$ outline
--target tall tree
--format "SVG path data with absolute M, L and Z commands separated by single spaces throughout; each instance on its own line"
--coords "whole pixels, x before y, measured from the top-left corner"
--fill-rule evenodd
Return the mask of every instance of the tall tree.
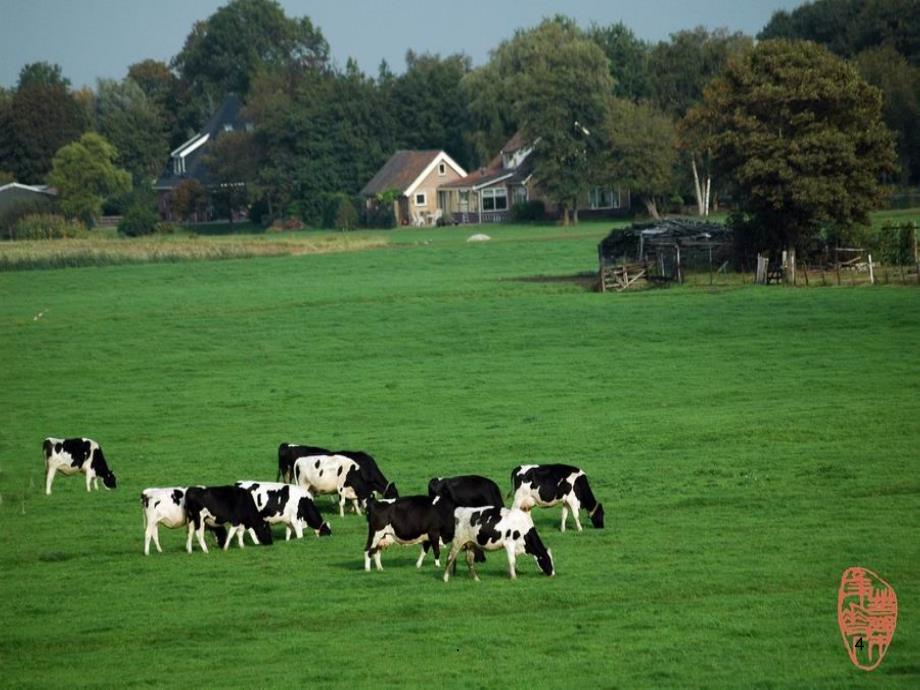
M 675 187 L 674 171 L 677 156 L 675 128 L 672 119 L 648 102 L 636 104 L 626 99 L 612 99 L 610 104 L 603 130 L 598 134 L 604 137 L 604 154 L 600 164 L 600 179 L 627 186 L 635 197 L 641 199 L 650 215 L 655 218 L 659 217 L 657 204 L 661 197 L 672 194 Z
M 196 122 L 184 122 L 180 120 L 180 82 L 167 64 L 161 61 L 147 59 L 129 66 L 127 77 L 135 82 L 149 100 L 159 111 L 168 133 L 168 140 L 170 149 L 176 148 L 187 139 L 200 123 Z
M 43 61 L 26 64 L 21 70 L 18 79 L 17 88 L 20 89 L 30 86 L 47 86 L 52 87 L 59 86 L 69 90 L 71 84 L 70 80 L 63 76 L 61 65 L 53 64 Z
M 444 149 L 463 166 L 469 167 L 472 162 L 472 152 L 467 136 L 469 129 L 466 94 L 461 87 L 461 81 L 471 68 L 470 58 L 459 53 L 442 59 L 439 55 L 423 54 L 419 55 L 410 50 L 406 56 L 406 72 L 394 80 L 388 92 L 393 115 L 400 126 L 402 147 L 413 149 Z
M 880 177 L 895 171 L 893 138 L 881 119 L 882 103 L 881 93 L 862 79 L 854 68 L 815 43 L 768 40 L 730 61 L 725 71 L 707 88 L 700 115 L 713 129 L 709 143 L 717 170 L 733 181 L 741 208 L 750 217 L 763 245 L 778 248 L 801 246 L 823 228 L 840 229 L 868 221 L 867 212 L 883 198 Z
M 92 225 L 95 219 L 101 212 L 103 203 L 107 197 L 127 193 L 131 188 L 131 179 L 129 173 L 116 167 L 114 162 L 117 155 L 115 148 L 98 133 L 88 132 L 78 140 L 63 147 L 54 155 L 52 171 L 48 176 L 48 183 L 58 189 L 60 209 L 68 216 L 78 218 L 88 225 Z
M 588 32 L 588 36 L 600 46 L 609 60 L 611 76 L 614 82 L 614 96 L 636 101 L 648 98 L 650 94 L 649 58 L 650 47 L 647 43 L 636 37 L 633 31 L 620 22 L 606 26 L 593 25 Z
M 67 89 L 63 81 L 49 84 L 42 80 L 29 77 L 16 91 L 5 106 L 0 106 L 0 168 L 12 172 L 18 181 L 28 184 L 41 184 L 51 167 L 51 161 L 58 148 L 80 136 L 88 125 L 86 111 Z
M 137 83 L 130 79 L 119 81 L 100 79 L 97 84 L 96 105 L 96 119 L 97 129 L 118 151 L 117 165 L 131 172 L 135 186 L 149 185 L 162 169 L 169 152 L 165 122 L 159 108 L 149 100 Z
M 221 134 L 211 146 L 204 162 L 215 183 L 211 191 L 211 197 L 219 211 L 225 212 L 231 223 L 235 212 L 245 207 L 250 198 L 252 185 L 256 182 L 261 156 L 261 152 L 252 133 L 244 131 L 234 131 Z
M 569 211 L 577 208 L 576 197 L 588 187 L 593 164 L 592 159 L 601 149 L 599 137 L 591 135 L 603 125 L 607 102 L 613 87 L 608 60 L 598 45 L 587 37 L 571 19 L 556 16 L 529 30 L 519 30 L 511 40 L 503 43 L 493 52 L 489 62 L 467 85 L 472 94 L 471 106 L 480 116 L 493 106 L 483 102 L 498 95 L 511 107 L 507 114 L 498 114 L 498 120 L 513 122 L 521 129 L 526 140 L 534 143 L 535 177 L 548 198 L 561 208 L 564 222 L 569 223 Z
M 884 97 L 884 118 L 886 125 L 896 134 L 898 157 L 901 168 L 901 184 L 920 180 L 920 68 L 911 66 L 904 57 L 889 45 L 864 50 L 855 57 L 854 63 L 865 80 L 880 89 Z
M 243 96 L 248 93 L 251 79 L 259 70 L 270 69 L 301 71 L 322 70 L 328 67 L 329 47 L 321 31 L 306 17 L 298 19 L 287 17 L 281 6 L 273 0 L 232 0 L 205 20 L 195 24 L 181 51 L 173 60 L 173 66 L 187 87 L 186 106 L 198 110 L 202 120 L 231 92 Z

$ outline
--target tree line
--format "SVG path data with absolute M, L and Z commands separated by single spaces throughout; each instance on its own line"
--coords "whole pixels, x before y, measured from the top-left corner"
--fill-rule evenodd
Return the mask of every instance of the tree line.
M 566 220 L 578 210 L 574 199 L 591 184 L 624 184 L 653 216 L 662 204 L 690 202 L 703 216 L 726 195 L 745 204 L 746 220 L 784 229 L 787 204 L 821 209 L 794 224 L 813 229 L 818 223 L 843 225 L 861 217 L 881 193 L 873 181 L 907 184 L 920 181 L 920 71 L 916 24 L 920 22 L 920 0 L 819 0 L 789 12 L 777 12 L 758 36 L 701 28 L 679 31 L 660 43 L 643 41 L 622 23 L 584 27 L 561 15 L 517 32 L 492 50 L 487 63 L 475 68 L 468 56 L 407 53 L 405 70 L 398 75 L 383 61 L 375 75 L 364 74 L 353 60 L 336 66 L 322 31 L 306 17 L 289 17 L 275 0 L 233 0 L 193 27 L 180 51 L 169 63 L 147 60 L 131 65 L 122 81 L 99 80 L 95 89 L 72 89 L 58 66 L 40 63 L 24 66 L 15 89 L 0 90 L 0 177 L 27 183 L 47 182 L 57 151 L 92 131 L 110 143 L 113 164 L 130 174 L 135 192 L 126 194 L 122 181 L 113 185 L 110 204 L 129 206 L 162 170 L 170 150 L 194 135 L 229 92 L 242 96 L 254 131 L 227 137 L 209 159 L 217 175 L 246 180 L 246 197 L 229 203 L 250 203 L 258 215 L 299 217 L 312 226 L 328 222 L 330 199 L 356 194 L 395 149 L 443 149 L 468 170 L 486 164 L 510 136 L 519 130 L 535 145 L 536 177 Z M 776 179 L 819 163 L 824 145 L 835 147 L 862 172 L 829 182 L 816 176 L 790 199 L 777 198 Z M 751 150 L 763 151 L 764 174 L 759 181 L 737 156 Z M 818 101 L 835 112 L 809 123 L 796 122 L 796 115 Z M 858 143 L 846 144 L 855 112 L 867 119 Z M 776 117 L 753 128 L 745 118 L 758 118 L 774 107 Z M 795 161 L 789 161 L 789 136 L 800 137 Z M 771 93 L 766 83 L 783 84 L 784 94 Z M 772 142 L 775 128 L 786 133 Z M 809 231 L 782 231 L 791 237 Z

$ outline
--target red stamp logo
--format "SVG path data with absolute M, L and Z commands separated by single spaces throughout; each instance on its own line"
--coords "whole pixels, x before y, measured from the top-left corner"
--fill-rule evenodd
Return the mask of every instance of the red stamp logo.
M 868 671 L 874 670 L 882 661 L 893 637 L 897 620 L 897 597 L 891 585 L 872 571 L 861 567 L 850 567 L 842 574 L 838 597 L 838 622 L 850 660 L 860 669 Z

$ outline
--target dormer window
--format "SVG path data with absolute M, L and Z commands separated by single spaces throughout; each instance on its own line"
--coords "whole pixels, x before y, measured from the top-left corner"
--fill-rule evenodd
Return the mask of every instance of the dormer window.
M 233 131 L 234 127 L 231 123 L 225 123 L 223 129 L 226 132 Z

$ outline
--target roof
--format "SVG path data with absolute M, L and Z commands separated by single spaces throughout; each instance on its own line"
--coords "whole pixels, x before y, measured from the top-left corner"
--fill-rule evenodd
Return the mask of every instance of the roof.
M 207 154 L 208 144 L 214 141 L 225 131 L 245 130 L 249 124 L 241 116 L 242 103 L 238 96 L 232 94 L 227 96 L 200 132 L 173 151 L 164 171 L 154 185 L 155 189 L 172 189 L 185 179 L 194 179 L 205 186 L 213 185 L 213 181 L 208 173 L 203 161 Z M 178 173 L 174 170 L 173 161 L 180 157 L 184 159 L 184 171 Z
M 517 168 L 509 169 L 503 168 L 503 155 L 512 154 L 526 147 L 524 137 L 519 129 L 504 145 L 501 149 L 486 166 L 457 180 L 441 185 L 441 188 L 456 189 L 468 189 L 477 190 L 504 182 L 507 185 L 524 184 L 531 175 L 533 168 L 533 158 L 525 152 L 525 156 Z
M 410 195 L 414 189 L 438 162 L 443 161 L 452 167 L 461 176 L 466 175 L 466 171 L 461 167 L 445 152 L 438 150 L 399 150 L 393 155 L 365 186 L 361 191 L 361 196 L 372 196 L 390 189 L 397 189 L 401 194 Z
M 22 190 L 27 192 L 31 192 L 49 195 L 56 195 L 57 191 L 47 185 L 27 185 L 15 182 L 11 182 L 4 185 L 0 186 L 0 192 L 5 192 L 17 190 Z

